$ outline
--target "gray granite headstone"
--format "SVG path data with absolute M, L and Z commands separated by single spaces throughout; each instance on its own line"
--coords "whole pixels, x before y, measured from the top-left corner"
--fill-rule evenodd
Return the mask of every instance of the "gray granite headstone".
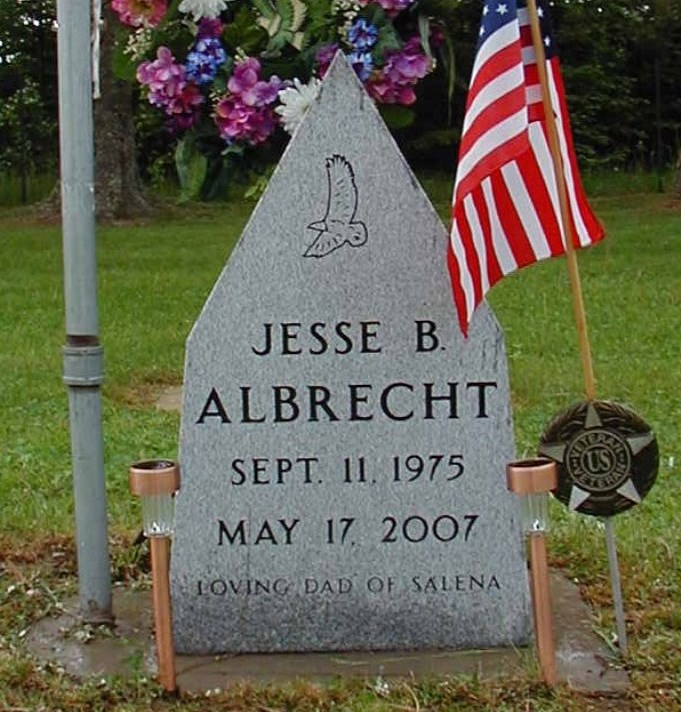
M 446 231 L 370 100 L 342 57 L 336 58 L 321 91 L 290 144 L 201 313 L 187 342 L 180 454 L 182 489 L 178 495 L 171 571 L 176 649 L 183 653 L 373 649 L 464 648 L 522 644 L 529 634 L 528 590 L 517 503 L 505 488 L 505 464 L 515 457 L 504 341 L 494 315 L 483 305 L 476 314 L 467 341 L 459 333 L 445 261 Z

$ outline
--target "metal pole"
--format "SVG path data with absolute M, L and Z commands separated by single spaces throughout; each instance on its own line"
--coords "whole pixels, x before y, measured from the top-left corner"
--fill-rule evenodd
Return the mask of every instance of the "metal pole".
M 69 396 L 80 606 L 81 613 L 87 622 L 112 622 L 111 585 L 109 565 L 101 408 L 101 385 L 103 378 L 103 348 L 99 346 L 95 241 L 94 183 L 94 151 L 90 36 L 91 32 L 91 0 L 57 0 L 58 39 L 61 186 L 64 265 L 66 343 L 64 347 L 64 379 Z
M 616 619 L 616 624 L 619 650 L 623 658 L 628 656 L 628 647 L 623 600 L 618 562 L 615 534 L 612 517 L 604 517 L 607 550 L 611 580 L 611 586 Z

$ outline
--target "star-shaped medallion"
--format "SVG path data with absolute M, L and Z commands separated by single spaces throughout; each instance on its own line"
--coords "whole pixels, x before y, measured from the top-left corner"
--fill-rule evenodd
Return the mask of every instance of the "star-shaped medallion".
M 539 453 L 556 461 L 559 466 L 559 486 L 555 494 L 570 510 L 600 516 L 609 516 L 638 504 L 651 488 L 657 473 L 659 457 L 656 439 L 648 426 L 633 412 L 620 405 L 602 401 L 594 401 L 580 404 L 554 419 L 540 440 Z

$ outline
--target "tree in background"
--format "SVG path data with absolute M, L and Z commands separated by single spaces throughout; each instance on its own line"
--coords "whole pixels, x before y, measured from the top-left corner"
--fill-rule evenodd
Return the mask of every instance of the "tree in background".
M 555 0 L 553 12 L 577 151 L 586 167 L 613 169 L 652 169 L 672 166 L 678 150 L 681 127 L 681 78 L 678 69 L 681 65 L 681 4 L 670 0 L 647 2 L 636 0 Z
M 636 79 L 629 74 L 629 56 L 635 50 L 636 42 L 632 29 L 637 21 L 630 13 L 628 0 L 609 0 L 605 2 L 570 2 L 562 0 L 554 9 L 552 14 L 563 72 L 577 154 L 586 168 L 623 169 L 635 162 L 647 134 L 641 119 L 646 109 L 646 99 L 636 92 Z
M 660 171 L 664 166 L 675 165 L 676 173 L 674 184 L 676 195 L 681 198 L 681 4 L 676 0 L 656 0 L 645 7 L 650 7 L 642 43 L 642 53 L 646 57 L 644 61 L 637 66 L 641 73 L 640 86 L 645 87 L 654 95 L 650 102 L 655 108 L 656 139 L 655 144 L 656 165 Z
M 23 0 L 19 2 L 4 1 L 0 2 L 0 102 L 0 172 L 20 175 L 24 181 L 31 173 L 56 174 L 58 155 L 58 97 L 56 7 L 55 0 Z M 115 79 L 112 64 L 116 24 L 106 2 L 101 42 L 100 81 L 103 95 L 94 104 L 96 176 L 96 207 L 98 219 L 133 217 L 149 213 L 150 208 L 144 197 L 138 175 L 135 147 L 134 112 L 137 102 L 133 85 Z M 58 214 L 60 201 L 60 189 L 58 184 L 43 205 L 44 213 Z
M 0 2 L 0 174 L 20 176 L 24 203 L 26 196 L 26 183 L 30 176 L 44 172 L 51 173 L 55 171 L 57 155 L 57 119 L 56 36 L 54 25 L 54 0 L 26 0 L 22 2 Z
M 94 101 L 95 151 L 95 173 L 96 179 L 95 202 L 97 219 L 104 220 L 136 218 L 150 214 L 153 208 L 148 201 L 141 181 L 136 150 L 134 113 L 137 102 L 135 89 L 132 83 L 115 76 L 114 64 L 118 25 L 117 20 L 108 3 L 105 3 L 103 10 L 100 52 L 99 77 L 101 97 Z

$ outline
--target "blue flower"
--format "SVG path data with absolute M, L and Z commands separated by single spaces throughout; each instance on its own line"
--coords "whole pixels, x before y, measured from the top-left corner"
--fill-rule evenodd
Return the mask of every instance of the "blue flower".
M 214 80 L 219 68 L 227 59 L 227 54 L 219 40 L 215 38 L 208 37 L 200 39 L 195 45 L 192 51 L 188 54 L 185 66 L 187 77 L 191 80 L 201 85 L 210 83 Z
M 355 51 L 348 55 L 348 59 L 359 79 L 363 82 L 367 81 L 369 78 L 373 69 L 373 59 L 370 53 L 366 52 L 359 52 Z
M 351 26 L 348 31 L 348 39 L 356 51 L 361 52 L 371 50 L 377 42 L 378 34 L 378 29 L 374 24 L 368 23 L 364 18 L 358 18 Z

